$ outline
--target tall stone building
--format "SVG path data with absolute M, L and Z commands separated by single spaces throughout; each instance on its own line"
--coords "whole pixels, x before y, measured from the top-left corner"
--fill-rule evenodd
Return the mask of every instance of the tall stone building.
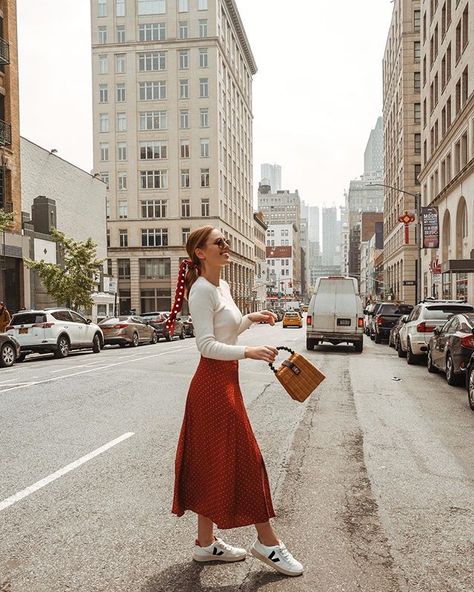
M 27 254 L 27 244 L 21 234 L 21 174 L 20 151 L 19 106 L 17 28 L 16 0 L 0 0 L 0 206 L 5 212 L 14 212 L 14 225 L 5 233 L 0 245 L 0 299 L 5 301 L 10 310 L 15 311 L 24 305 L 23 295 L 24 291 L 24 269 L 22 261 L 23 254 Z
M 394 0 L 393 13 L 383 60 L 383 108 L 384 130 L 384 183 L 396 189 L 384 188 L 384 236 L 385 296 L 412 304 L 416 301 L 417 252 L 415 225 L 410 228 L 409 244 L 404 243 L 404 228 L 398 218 L 406 211 L 415 212 L 415 194 L 420 192 L 419 178 L 421 167 L 421 43 L 420 39 L 421 17 L 420 0 Z
M 381 178 L 383 177 L 384 162 L 383 143 L 383 118 L 379 117 L 374 128 L 372 130 L 369 137 L 364 154 L 364 175 L 369 176 L 377 176 Z
M 235 0 L 92 0 L 92 35 L 94 134 L 94 169 L 109 186 L 108 199 L 109 256 L 114 276 L 118 277 L 121 311 L 169 310 L 180 259 L 186 255 L 184 246 L 191 231 L 206 224 L 218 227 L 231 242 L 233 255 L 231 265 L 224 271 L 238 305 L 244 307 L 248 286 L 253 285 L 254 265 L 252 186 L 252 78 L 256 71 L 256 65 Z
M 474 2 L 470 0 L 444 1 L 434 3 L 424 0 L 422 4 L 422 95 L 423 115 L 422 144 L 423 168 L 420 176 L 423 206 L 438 208 L 439 228 L 439 246 L 422 250 L 422 274 L 423 296 L 464 299 L 474 303 L 474 62 Z

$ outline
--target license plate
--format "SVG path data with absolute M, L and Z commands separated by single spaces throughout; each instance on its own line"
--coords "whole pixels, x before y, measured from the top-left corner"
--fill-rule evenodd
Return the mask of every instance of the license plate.
M 337 325 L 340 326 L 350 326 L 351 324 L 351 320 L 349 319 L 337 319 Z
M 28 328 L 20 328 L 19 330 L 19 334 L 27 334 L 28 332 Z

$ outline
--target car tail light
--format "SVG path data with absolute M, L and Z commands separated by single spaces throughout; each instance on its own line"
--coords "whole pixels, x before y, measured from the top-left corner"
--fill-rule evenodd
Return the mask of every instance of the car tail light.
M 474 335 L 469 335 L 471 336 L 467 336 L 461 339 L 461 343 L 462 347 L 468 348 L 470 349 L 474 349 Z
M 358 318 L 358 326 L 359 328 L 363 328 L 364 326 L 364 319 L 362 318 Z
M 379 315 L 377 315 L 376 318 L 376 324 L 378 325 L 382 325 L 384 321 L 384 320 L 383 316 Z
M 311 325 L 312 323 L 312 315 L 307 315 L 307 325 Z
M 118 329 L 120 329 L 128 327 L 128 324 L 126 323 L 121 323 L 114 325 L 113 328 Z
M 39 328 L 48 329 L 54 326 L 55 324 L 56 323 L 48 322 L 44 322 L 46 323 L 41 323 L 33 324 L 33 327 Z
M 417 332 L 422 333 L 429 333 L 434 332 L 434 331 L 436 327 L 434 326 L 427 325 L 425 322 L 423 322 L 417 325 Z

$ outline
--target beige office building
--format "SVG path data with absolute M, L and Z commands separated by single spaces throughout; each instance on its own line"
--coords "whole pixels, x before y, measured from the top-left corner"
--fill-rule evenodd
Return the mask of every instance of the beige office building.
M 474 0 L 422 1 L 422 38 L 423 76 L 422 97 L 424 121 L 422 134 L 423 152 L 423 169 L 421 175 L 423 205 L 438 208 L 439 228 L 439 248 L 423 249 L 422 281 L 424 295 L 445 298 L 465 299 L 474 302 L 474 78 Z
M 186 255 L 184 247 L 190 232 L 206 223 L 219 228 L 232 242 L 233 260 L 225 272 L 238 305 L 245 309 L 248 290 L 254 281 L 254 262 L 252 190 L 252 77 L 256 72 L 256 66 L 235 0 L 92 0 L 92 38 L 94 129 L 94 169 L 109 186 L 107 210 L 110 270 L 119 280 L 120 304 L 122 313 L 134 308 L 138 312 L 170 309 L 180 259 Z
M 409 303 L 415 303 L 418 252 L 416 244 L 416 224 L 411 225 L 408 246 L 404 240 L 404 228 L 398 219 L 406 211 L 415 213 L 415 194 L 420 192 L 419 177 L 421 166 L 421 102 L 420 98 L 421 82 L 421 46 L 420 41 L 421 13 L 420 0 L 395 0 L 392 18 L 383 61 L 383 110 L 384 132 L 384 183 L 397 189 L 384 188 L 384 297 Z

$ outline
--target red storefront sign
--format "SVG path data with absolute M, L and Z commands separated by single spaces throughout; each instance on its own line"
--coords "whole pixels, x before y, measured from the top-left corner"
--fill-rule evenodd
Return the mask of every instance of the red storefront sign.
M 266 246 L 266 258 L 292 258 L 292 246 Z

